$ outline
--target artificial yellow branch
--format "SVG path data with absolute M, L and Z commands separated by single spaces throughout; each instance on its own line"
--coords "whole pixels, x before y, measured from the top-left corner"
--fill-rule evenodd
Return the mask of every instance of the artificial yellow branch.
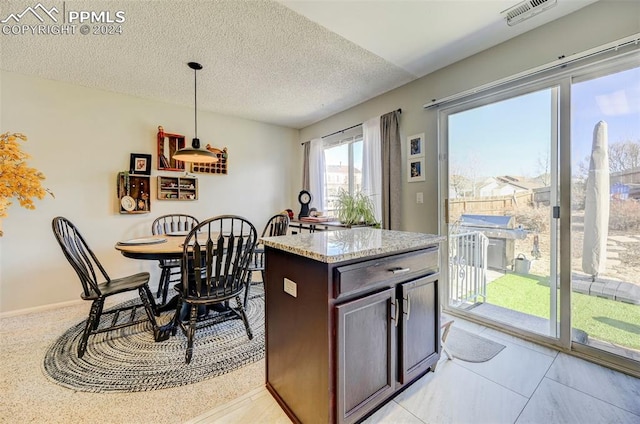
M 8 208 L 12 203 L 10 199 L 17 199 L 22 207 L 29 209 L 36 209 L 32 198 L 37 198 L 42 199 L 46 193 L 53 195 L 50 191 L 42 187 L 41 181 L 46 178 L 41 172 L 34 168 L 28 167 L 26 161 L 31 157 L 20 149 L 19 141 L 27 141 L 27 137 L 23 134 L 19 133 L 7 133 L 0 135 L 0 218 L 6 217 Z

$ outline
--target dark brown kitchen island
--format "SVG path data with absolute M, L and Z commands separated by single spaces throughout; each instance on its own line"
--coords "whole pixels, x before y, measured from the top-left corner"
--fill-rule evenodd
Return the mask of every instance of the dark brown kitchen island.
M 384 230 L 367 227 L 287 236 L 264 238 L 266 257 L 266 387 L 293 421 L 307 423 L 350 423 L 359 421 L 387 402 L 401 390 L 432 369 L 440 356 L 438 283 L 439 243 L 445 239 L 437 235 Z

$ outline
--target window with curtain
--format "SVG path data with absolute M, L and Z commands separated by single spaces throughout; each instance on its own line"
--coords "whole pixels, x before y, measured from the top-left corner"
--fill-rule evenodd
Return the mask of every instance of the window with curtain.
M 305 151 L 305 174 L 309 176 L 307 181 L 303 179 L 303 187 L 307 184 L 314 198 L 311 205 L 329 215 L 335 216 L 337 206 L 336 202 L 341 189 L 353 195 L 359 191 L 370 197 L 374 206 L 374 215 L 377 222 L 382 223 L 383 189 L 383 166 L 381 116 L 370 119 L 361 124 L 324 137 L 311 140 Z M 400 112 L 394 111 L 394 115 Z
M 362 134 L 357 134 L 345 138 L 341 137 L 339 138 L 335 137 L 324 141 L 325 167 L 325 202 L 324 209 L 329 215 L 333 215 L 336 208 L 335 201 L 341 188 L 342 189 L 352 194 L 362 190 L 363 150 Z

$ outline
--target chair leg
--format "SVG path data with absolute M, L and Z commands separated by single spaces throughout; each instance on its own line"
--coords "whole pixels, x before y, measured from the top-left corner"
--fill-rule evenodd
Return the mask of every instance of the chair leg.
M 90 310 L 89 316 L 87 319 L 83 333 L 77 350 L 78 358 L 82 358 L 86 350 L 89 336 L 92 332 L 98 325 L 102 309 L 103 309 L 104 299 L 100 298 L 93 301 Z
M 198 309 L 196 305 L 191 305 L 190 312 L 189 323 L 189 327 L 187 331 L 187 347 L 185 359 L 186 363 L 189 364 L 191 360 L 193 353 L 194 335 L 195 335 L 197 316 L 197 309 Z
M 166 304 L 168 295 L 168 291 L 171 280 L 171 276 L 172 274 L 170 269 L 167 269 L 167 271 L 165 279 L 163 282 L 162 295 L 162 305 Z
M 144 305 L 145 300 L 146 299 L 142 297 L 142 294 L 143 290 L 146 295 L 147 302 L 151 308 L 152 314 L 152 315 L 156 316 L 160 316 L 160 312 L 158 311 L 158 307 L 155 301 L 153 294 L 150 289 L 147 283 L 144 286 L 139 289 L 140 295 Z M 153 321 L 153 322 L 155 326 L 155 317 Z M 146 308 L 146 303 L 145 306 Z
M 238 311 L 245 326 L 245 327 L 249 340 L 253 340 L 253 335 L 244 309 L 239 296 L 236 296 L 236 300 L 238 307 Z
M 252 276 L 253 272 L 252 271 L 248 271 L 248 276 L 247 278 L 245 290 L 243 307 L 246 308 L 248 304 L 249 293 L 252 280 Z
M 104 301 L 101 301 L 97 307 L 98 309 L 96 315 L 97 319 L 94 320 L 92 328 L 93 331 L 97 330 L 100 322 L 100 318 L 102 314 L 104 305 Z
M 152 326 L 154 341 L 157 342 L 168 340 L 171 335 L 175 335 L 175 329 L 172 322 L 163 326 L 158 326 L 155 316 L 160 315 L 157 312 L 157 307 L 154 301 L 152 293 L 147 284 L 138 289 L 149 320 Z
M 162 295 L 165 284 L 167 284 L 169 269 L 166 267 L 161 266 L 162 272 L 161 270 L 161 275 L 159 281 L 158 287 L 156 295 L 156 298 L 160 298 L 161 294 Z
M 182 323 L 180 316 L 181 311 L 183 302 L 182 296 L 178 296 L 177 304 L 174 316 L 172 319 L 172 336 L 175 336 L 178 328 Z

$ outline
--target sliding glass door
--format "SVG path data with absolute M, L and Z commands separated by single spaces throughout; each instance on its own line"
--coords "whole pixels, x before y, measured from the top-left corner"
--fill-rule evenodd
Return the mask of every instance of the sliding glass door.
M 637 370 L 640 359 L 640 56 L 634 51 L 569 69 L 560 69 L 506 88 L 473 96 L 440 110 L 440 188 L 445 200 L 442 210 L 442 233 L 448 234 L 445 272 L 447 285 L 446 310 L 501 327 L 526 337 L 597 358 L 624 369 Z
M 558 88 L 546 87 L 541 89 L 482 100 L 451 111 L 447 117 L 448 145 L 448 182 L 449 290 L 449 306 L 521 329 L 553 337 L 557 336 L 557 222 L 551 213 L 557 205 L 557 140 Z
M 572 250 L 571 264 L 572 276 L 572 334 L 574 342 L 620 356 L 640 360 L 640 67 L 603 74 L 599 72 L 576 77 L 572 86 L 571 114 L 572 124 L 572 177 L 571 228 Z

